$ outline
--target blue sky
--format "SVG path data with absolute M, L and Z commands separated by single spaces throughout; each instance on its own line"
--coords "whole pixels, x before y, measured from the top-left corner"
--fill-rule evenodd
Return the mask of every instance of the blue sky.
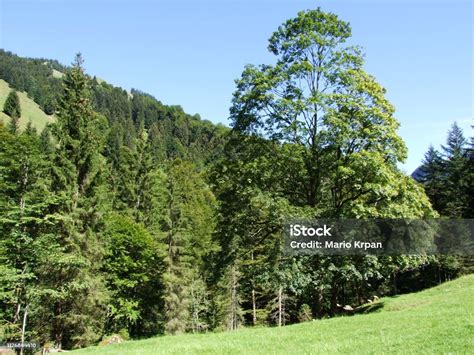
M 343 1 L 253 0 L 189 1 L 115 0 L 0 0 L 0 47 L 23 56 L 52 58 L 68 65 L 76 52 L 81 51 L 85 58 L 87 71 L 125 89 L 136 88 L 151 94 L 166 104 L 179 104 L 190 114 L 198 113 L 205 119 L 226 123 L 235 79 L 239 77 L 245 64 L 271 63 L 274 59 L 267 51 L 267 40 L 280 24 L 301 10 L 318 7 L 336 13 L 342 19 L 350 22 L 354 31 L 351 43 L 361 45 L 366 53 L 366 68 L 387 90 L 387 96 L 397 109 L 396 116 L 401 123 L 400 133 L 409 147 L 409 157 L 403 167 L 408 173 L 416 168 L 429 144 L 438 145 L 444 143 L 447 130 L 455 120 L 462 126 L 467 136 L 472 136 L 473 110 L 473 9 L 471 0 L 347 0 Z

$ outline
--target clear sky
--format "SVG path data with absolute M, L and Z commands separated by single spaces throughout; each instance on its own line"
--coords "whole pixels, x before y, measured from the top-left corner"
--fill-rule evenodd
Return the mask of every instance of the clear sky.
M 323 10 L 334 12 L 352 25 L 353 35 L 351 43 L 361 45 L 366 53 L 366 68 L 388 91 L 387 96 L 397 109 L 396 116 L 401 123 L 400 133 L 409 147 L 409 158 L 404 168 L 408 173 L 415 169 L 430 144 L 437 146 L 445 142 L 446 133 L 452 122 L 457 121 L 463 128 L 466 136 L 472 136 L 473 108 L 473 6 L 471 0 L 351 0 L 339 1 L 267 0 L 175 1 L 131 0 L 0 0 L 0 47 L 22 56 L 52 58 L 69 65 L 77 51 L 83 52 L 87 72 L 125 89 L 136 88 L 151 94 L 166 104 L 179 104 L 190 114 L 199 113 L 202 118 L 217 122 L 228 123 L 227 117 L 235 79 L 239 77 L 245 64 L 271 63 L 274 59 L 267 51 L 267 41 L 272 33 L 283 21 L 296 15 L 297 11 L 321 6 Z

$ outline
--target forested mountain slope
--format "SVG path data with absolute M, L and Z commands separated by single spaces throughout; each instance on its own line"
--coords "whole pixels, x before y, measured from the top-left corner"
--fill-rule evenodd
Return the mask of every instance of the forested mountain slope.
M 180 106 L 166 106 L 152 96 L 135 89 L 130 92 L 93 77 L 91 81 L 91 97 L 93 110 L 108 118 L 111 131 L 110 135 L 117 145 L 123 143 L 129 146 L 136 137 L 141 123 L 148 131 L 151 144 L 156 157 L 160 160 L 175 158 L 184 158 L 201 163 L 214 159 L 222 149 L 227 128 L 222 125 L 217 125 L 205 120 L 201 120 L 199 115 L 190 115 L 184 112 Z M 25 114 L 20 121 L 23 128 L 30 118 L 34 126 L 41 130 L 47 122 L 51 121 L 50 115 L 54 114 L 57 109 L 59 99 L 62 93 L 61 79 L 68 68 L 56 61 L 42 58 L 22 58 L 10 52 L 0 49 L 0 79 L 4 81 L 0 88 L 0 98 L 1 108 L 8 92 L 4 82 L 20 93 Z M 8 120 L 2 115 L 6 125 Z M 47 114 L 42 115 L 41 110 Z
M 20 127 L 25 128 L 27 124 L 31 121 L 32 125 L 41 131 L 48 123 L 52 123 L 54 120 L 54 116 L 45 114 L 38 104 L 31 99 L 27 94 L 23 92 L 18 93 L 22 110 L 22 114 L 20 120 Z M 0 78 L 0 109 L 3 108 L 6 99 L 9 93 L 12 89 L 7 82 Z M 10 121 L 10 117 L 2 111 L 0 114 L 0 120 L 2 120 L 5 125 Z

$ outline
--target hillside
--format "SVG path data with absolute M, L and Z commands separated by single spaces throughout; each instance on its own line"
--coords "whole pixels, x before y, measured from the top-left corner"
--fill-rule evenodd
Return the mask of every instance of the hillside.
M 20 127 L 24 128 L 30 120 L 35 128 L 36 127 L 38 130 L 42 130 L 46 124 L 54 121 L 54 116 L 50 116 L 42 111 L 38 104 L 37 104 L 23 92 L 18 92 L 22 113 L 20 121 Z M 0 119 L 6 124 L 8 123 L 10 118 L 3 112 L 3 107 L 6 99 L 10 91 L 11 91 L 11 87 L 4 80 L 0 79 Z
M 150 143 L 153 147 L 154 155 L 157 160 L 163 161 L 167 159 L 182 158 L 188 159 L 200 165 L 213 161 L 221 152 L 225 143 L 225 136 L 228 130 L 225 126 L 201 119 L 198 114 L 188 114 L 178 105 L 166 105 L 151 95 L 136 89 L 129 91 L 112 85 L 92 74 L 89 75 L 92 106 L 95 111 L 108 119 L 111 140 L 120 146 L 124 141 L 127 146 L 136 138 L 138 129 L 142 123 L 148 131 Z M 35 127 L 41 130 L 56 111 L 63 89 L 62 78 L 69 68 L 52 59 L 20 57 L 10 52 L 0 49 L 0 111 L 9 92 L 8 86 L 19 91 L 23 114 L 20 125 L 24 127 L 31 118 Z M 0 118 L 6 123 L 10 119 L 1 113 Z
M 257 354 L 278 353 L 427 353 L 467 353 L 474 348 L 473 336 L 474 332 L 474 275 L 468 275 L 458 279 L 421 292 L 396 297 L 382 298 L 370 309 L 378 309 L 370 314 L 362 314 L 351 317 L 342 317 L 310 322 L 278 328 L 243 329 L 235 332 L 173 336 L 167 336 L 103 347 L 92 347 L 73 352 L 79 354 L 173 354 L 206 353 L 226 354 L 253 353 Z

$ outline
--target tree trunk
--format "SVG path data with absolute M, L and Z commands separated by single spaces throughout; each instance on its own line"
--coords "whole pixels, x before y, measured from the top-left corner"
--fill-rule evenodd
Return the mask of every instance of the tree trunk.
M 253 321 L 253 325 L 255 326 L 257 321 L 256 312 L 256 303 L 255 290 L 253 286 L 254 281 L 252 277 L 252 307 Z M 252 250 L 251 257 L 252 263 L 254 260 L 254 254 Z
M 232 305 L 232 311 L 231 322 L 232 322 L 231 326 L 231 330 L 236 330 L 237 328 L 237 306 L 238 308 L 237 302 L 238 304 L 237 297 L 237 280 L 235 267 L 232 267 L 232 301 L 231 299 Z
M 282 292 L 282 287 L 280 287 L 278 291 L 278 326 L 281 327 L 282 325 Z
M 15 324 L 17 322 L 20 315 L 21 308 L 21 304 L 19 300 L 20 299 L 17 299 L 18 303 L 17 305 L 15 314 L 13 318 L 13 323 Z
M 20 350 L 20 355 L 23 355 L 24 353 L 24 346 L 25 334 L 27 318 L 28 310 L 29 305 L 26 305 L 24 312 L 22 327 L 21 338 L 21 344 L 22 346 Z
M 255 289 L 252 288 L 252 302 L 253 320 L 253 325 L 255 326 L 257 322 L 256 309 L 256 304 Z

